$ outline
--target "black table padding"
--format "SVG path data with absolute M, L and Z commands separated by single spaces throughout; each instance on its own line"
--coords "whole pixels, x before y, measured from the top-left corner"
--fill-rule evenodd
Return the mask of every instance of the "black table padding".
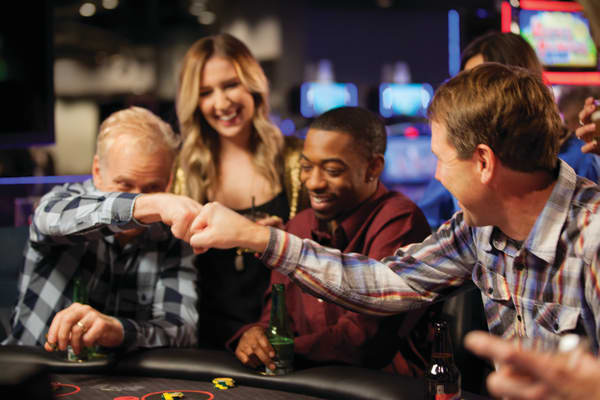
M 376 399 L 413 400 L 422 398 L 424 384 L 422 380 L 408 377 L 394 375 L 364 368 L 340 366 L 318 367 L 296 371 L 283 377 L 264 376 L 243 366 L 232 354 L 220 351 L 200 349 L 157 349 L 134 353 L 119 362 L 116 368 L 117 373 L 151 376 L 210 380 L 218 376 L 233 377 L 239 384 L 274 389 L 332 399 Z
M 422 379 L 393 375 L 375 370 L 346 366 L 332 366 L 318 367 L 295 371 L 289 375 L 278 377 L 265 376 L 245 367 L 230 353 L 219 350 L 163 348 L 132 352 L 118 359 L 114 358 L 92 362 L 74 363 L 62 359 L 55 353 L 49 353 L 40 348 L 20 346 L 0 346 L 0 361 L 8 363 L 20 363 L 41 365 L 47 367 L 50 373 L 97 374 L 183 379 L 211 382 L 213 378 L 222 376 L 234 378 L 239 385 L 272 389 L 330 399 L 347 399 L 414 400 L 423 398 L 424 383 Z M 481 398 L 479 396 L 467 394 L 463 398 L 473 400 Z
M 21 399 L 44 400 L 52 400 L 53 396 L 50 387 L 50 379 L 47 367 L 39 364 L 23 363 L 13 363 L 7 362 L 0 357 L 0 393 L 3 399 Z

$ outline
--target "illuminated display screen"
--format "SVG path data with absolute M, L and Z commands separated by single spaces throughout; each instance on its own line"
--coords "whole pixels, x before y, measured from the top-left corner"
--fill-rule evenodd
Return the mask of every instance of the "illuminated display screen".
M 358 106 L 358 91 L 356 86 L 351 83 L 335 83 L 313 82 L 306 82 L 301 85 L 300 92 L 300 110 L 302 115 L 306 118 L 310 118 L 315 117 L 331 109 L 346 106 Z
M 425 183 L 432 179 L 435 174 L 436 164 L 437 160 L 431 151 L 430 146 L 431 137 L 422 135 L 417 137 L 393 136 L 388 136 L 387 149 L 385 155 L 385 165 L 381 178 L 384 183 L 397 184 L 414 184 Z
M 408 84 L 384 83 L 379 86 L 379 110 L 381 115 L 385 118 L 397 116 L 424 117 L 428 106 L 433 96 L 433 89 L 431 85 L 427 84 Z
M 544 67 L 597 68 L 597 51 L 590 33 L 589 23 L 581 12 L 546 11 L 538 10 L 519 10 L 519 17 L 520 33 L 533 47 Z

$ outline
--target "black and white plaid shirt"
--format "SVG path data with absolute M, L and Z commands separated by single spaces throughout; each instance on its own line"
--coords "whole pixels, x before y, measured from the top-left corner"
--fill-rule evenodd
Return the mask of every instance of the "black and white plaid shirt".
M 90 305 L 102 313 L 115 317 L 122 323 L 125 333 L 123 348 L 170 346 L 194 346 L 197 342 L 197 271 L 193 264 L 193 252 L 187 244 L 173 237 L 168 227 L 161 223 L 152 224 L 141 234 L 122 247 L 114 237 L 115 232 L 142 226 L 132 216 L 134 201 L 138 195 L 129 193 L 106 193 L 98 191 L 90 180 L 83 183 L 67 184 L 56 187 L 42 198 L 36 210 L 30 230 L 30 239 L 25 252 L 26 259 L 19 280 L 19 296 L 12 318 L 12 332 L 3 344 L 43 345 L 47 331 L 56 313 L 72 304 L 74 278 L 79 276 L 87 287 Z

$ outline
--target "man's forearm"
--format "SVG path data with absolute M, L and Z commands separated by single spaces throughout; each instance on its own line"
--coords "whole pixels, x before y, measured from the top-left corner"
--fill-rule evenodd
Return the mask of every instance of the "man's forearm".
M 80 242 L 82 235 L 91 239 L 96 239 L 108 233 L 115 232 L 133 227 L 138 225 L 132 219 L 132 211 L 135 194 L 125 193 L 115 193 L 87 192 L 82 185 L 78 185 L 73 189 L 56 188 L 44 197 L 34 213 L 32 234 L 30 238 L 31 242 L 43 242 L 70 243 L 70 236 L 78 236 L 76 242 Z M 105 233 L 99 231 L 104 227 L 110 228 Z
M 133 210 L 133 218 L 140 222 L 145 224 L 149 224 L 155 222 L 161 221 L 161 204 L 160 197 L 153 194 L 142 194 L 135 199 Z
M 277 229 L 275 228 L 269 228 L 269 227 L 256 224 L 253 224 L 246 229 L 245 229 L 240 237 L 240 243 L 239 247 L 247 248 L 252 250 L 258 253 L 263 253 L 266 249 L 268 245 L 270 238 L 270 229 Z

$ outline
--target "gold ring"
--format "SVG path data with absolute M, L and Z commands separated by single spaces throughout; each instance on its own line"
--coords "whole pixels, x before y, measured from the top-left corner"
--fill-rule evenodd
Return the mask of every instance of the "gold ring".
M 80 321 L 79 321 L 75 324 L 80 327 L 83 333 L 87 332 L 86 331 L 86 329 L 85 324 Z
M 46 343 L 51 347 L 52 351 L 56 350 L 58 346 L 58 344 L 56 343 L 52 343 L 48 342 L 48 334 L 45 335 L 46 339 Z

